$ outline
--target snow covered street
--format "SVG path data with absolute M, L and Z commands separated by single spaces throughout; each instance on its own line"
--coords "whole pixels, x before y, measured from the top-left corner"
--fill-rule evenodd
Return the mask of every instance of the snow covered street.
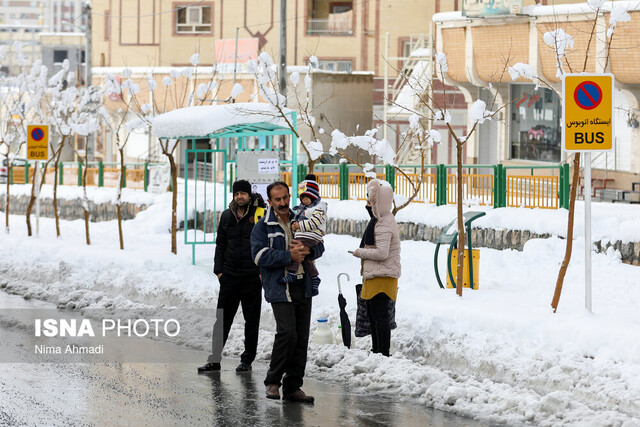
M 640 425 L 640 286 L 640 267 L 620 263 L 620 253 L 593 254 L 593 314 L 584 311 L 584 244 L 577 224 L 574 251 L 557 313 L 552 314 L 550 303 L 564 249 L 564 239 L 529 240 L 522 252 L 481 249 L 479 291 L 465 290 L 463 298 L 437 286 L 433 268 L 434 243 L 409 241 L 402 243 L 402 267 L 397 308 L 397 329 L 392 332 L 392 358 L 369 354 L 370 338 L 356 338 L 354 349 L 330 345 L 310 345 L 307 377 L 347 386 L 354 391 L 409 399 L 417 405 L 438 409 L 492 423 L 551 425 Z M 198 246 L 195 267 L 191 265 L 191 247 L 180 245 L 177 257 L 169 252 L 169 199 L 159 196 L 154 205 L 124 226 L 125 251 L 119 251 L 116 222 L 91 223 L 92 246 L 84 245 L 83 221 L 62 221 L 62 237 L 56 240 L 53 219 L 41 219 L 39 238 L 27 238 L 23 216 L 11 216 L 11 234 L 0 234 L 0 288 L 10 293 L 53 302 L 62 308 L 187 308 L 212 308 L 216 304 L 218 284 L 212 273 L 213 245 Z M 346 250 L 357 248 L 359 238 L 329 234 L 325 241 L 327 251 L 317 264 L 321 275 L 320 295 L 314 299 L 312 318 L 328 317 L 333 329 L 337 328 L 338 314 L 336 275 L 347 272 L 352 280 L 342 284 L 349 315 L 354 323 L 356 302 L 354 286 L 358 282 L 359 264 Z M 640 212 L 636 207 L 601 204 L 594 205 L 594 238 L 637 238 L 632 225 Z M 546 212 L 504 208 L 485 218 L 483 226 L 532 226 L 552 233 L 563 229 L 563 211 Z M 197 319 L 185 326 L 180 343 L 199 350 L 210 347 L 212 319 Z M 276 326 L 269 305 L 263 304 L 258 360 L 268 361 Z M 436 222 L 450 218 L 452 207 L 414 206 L 398 215 Z M 329 216 L 359 218 L 366 215 L 363 202 L 331 202 Z M 242 316 L 237 315 L 224 355 L 237 359 L 242 350 Z M 595 226 L 599 214 L 602 222 L 615 221 L 618 228 Z M 184 234 L 178 234 L 178 242 L 184 242 Z M 441 272 L 445 261 L 441 254 Z

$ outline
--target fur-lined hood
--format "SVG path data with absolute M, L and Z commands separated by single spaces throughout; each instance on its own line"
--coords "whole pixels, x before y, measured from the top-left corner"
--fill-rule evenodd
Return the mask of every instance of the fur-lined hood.
M 368 199 L 372 207 L 372 211 L 375 217 L 380 220 L 383 216 L 390 215 L 393 205 L 393 190 L 387 182 L 376 179 L 372 179 L 367 185 Z

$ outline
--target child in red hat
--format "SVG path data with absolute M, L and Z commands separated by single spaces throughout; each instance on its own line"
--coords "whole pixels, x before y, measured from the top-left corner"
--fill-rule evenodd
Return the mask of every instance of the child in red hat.
M 298 187 L 299 196 L 301 203 L 293 209 L 296 215 L 292 224 L 293 238 L 301 242 L 307 246 L 312 247 L 323 241 L 323 238 L 326 233 L 326 222 L 327 204 L 321 200 L 319 188 L 315 175 L 309 173 Z M 319 274 L 314 262 L 309 260 L 306 260 L 301 263 L 311 277 L 312 283 L 312 296 L 318 295 L 320 281 Z M 295 263 L 287 267 L 287 272 L 281 280 L 282 283 L 293 283 L 296 279 L 300 265 L 300 263 Z

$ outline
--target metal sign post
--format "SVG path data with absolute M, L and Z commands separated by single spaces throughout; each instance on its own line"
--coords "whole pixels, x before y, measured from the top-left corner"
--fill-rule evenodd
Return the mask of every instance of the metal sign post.
M 49 135 L 49 125 L 39 124 L 27 124 L 27 159 L 35 161 L 36 172 L 34 177 L 35 181 L 33 185 L 37 185 L 36 202 L 36 236 L 39 236 L 40 197 L 40 164 L 39 160 L 48 159 Z
M 39 227 L 40 205 L 40 182 L 40 162 L 36 160 L 35 165 L 36 171 L 35 169 L 34 185 L 37 185 L 36 192 L 36 237 L 40 236 L 39 235 Z
M 590 313 L 592 310 L 592 302 L 591 215 L 592 182 L 591 175 L 591 152 L 614 151 L 614 119 L 613 102 L 614 76 L 610 74 L 583 74 L 568 74 L 563 77 L 563 112 L 564 124 L 562 128 L 562 135 L 563 145 L 566 151 L 575 151 L 584 153 L 584 190 L 585 212 L 585 307 Z

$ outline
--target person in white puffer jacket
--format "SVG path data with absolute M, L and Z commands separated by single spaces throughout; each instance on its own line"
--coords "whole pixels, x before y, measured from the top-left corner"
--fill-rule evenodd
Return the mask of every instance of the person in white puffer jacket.
M 371 219 L 365 231 L 359 248 L 354 251 L 353 255 L 362 259 L 362 267 L 363 285 L 360 298 L 367 300 L 367 308 L 371 326 L 371 331 L 373 352 L 389 356 L 391 331 L 390 327 L 389 308 L 390 301 L 395 301 L 397 297 L 398 281 L 401 275 L 401 263 L 400 256 L 401 246 L 398 227 L 394 216 L 391 212 L 393 201 L 393 191 L 390 185 L 385 181 L 374 179 L 367 184 L 367 206 Z

